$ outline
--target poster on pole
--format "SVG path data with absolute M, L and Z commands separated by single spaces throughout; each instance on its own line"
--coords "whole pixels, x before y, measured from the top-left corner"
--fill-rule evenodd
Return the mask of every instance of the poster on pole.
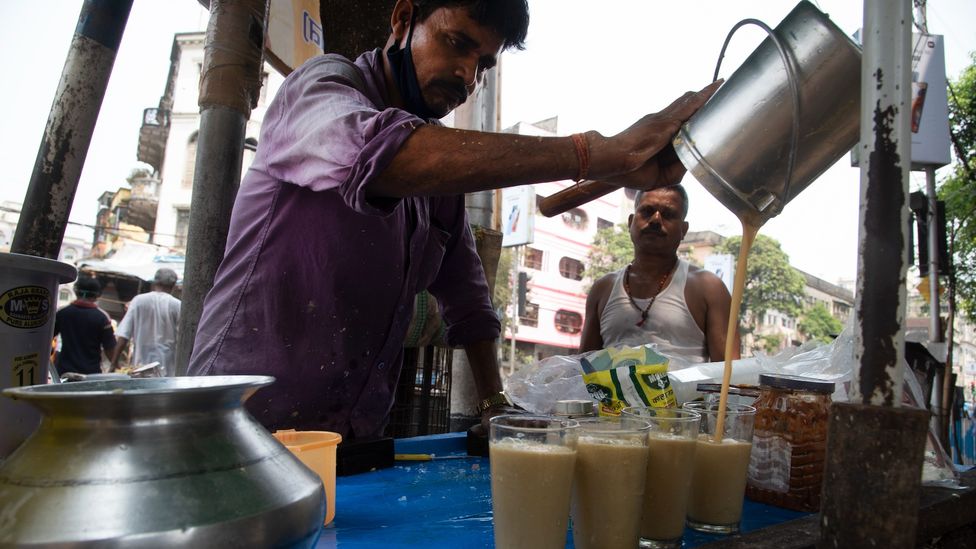
M 321 21 L 319 0 L 272 0 L 268 6 L 267 31 L 265 37 L 265 51 L 268 62 L 278 71 L 285 76 L 312 57 L 323 54 L 324 48 L 324 35 Z
M 501 217 L 503 241 L 501 246 L 508 247 L 532 243 L 534 239 L 535 193 L 533 185 L 502 189 L 501 208 Z
M 735 258 L 730 254 L 713 254 L 705 257 L 703 268 L 713 273 L 720 278 L 730 291 L 732 291 L 734 272 L 734 264 Z

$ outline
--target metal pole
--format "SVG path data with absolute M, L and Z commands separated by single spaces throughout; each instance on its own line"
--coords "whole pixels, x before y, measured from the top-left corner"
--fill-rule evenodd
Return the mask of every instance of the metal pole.
M 930 325 L 929 330 L 930 342 L 934 343 L 943 341 L 940 317 L 940 301 L 938 292 L 939 284 L 939 262 L 938 236 L 941 232 L 937 225 L 937 213 L 938 201 L 935 186 L 935 167 L 927 166 L 925 170 L 926 178 L 926 190 L 928 205 L 927 223 L 928 229 L 928 263 L 930 298 Z
M 515 361 L 517 334 L 518 324 L 521 312 L 518 307 L 519 295 L 518 297 L 519 285 L 518 279 L 519 271 L 519 258 L 521 246 L 515 246 L 512 251 L 512 287 L 515 291 L 512 292 L 512 317 L 510 320 L 509 325 L 511 340 L 509 363 L 509 375 L 514 374 L 515 370 Z
M 910 100 L 911 4 L 909 0 L 864 0 L 864 35 L 861 88 L 861 195 L 858 274 L 856 303 L 857 317 L 855 340 L 855 400 L 874 405 L 900 406 L 902 392 L 904 344 L 903 326 L 907 293 L 905 285 L 907 262 L 906 231 L 909 214 L 907 204 L 910 161 Z
M 467 356 L 463 350 L 455 350 L 452 359 L 452 380 L 450 400 L 451 418 L 451 431 L 463 430 L 478 421 L 477 408 L 477 393 Z M 485 84 L 463 104 L 454 111 L 454 124 L 455 128 L 482 131 L 495 131 L 495 122 L 494 108 L 497 82 L 494 75 L 497 69 L 492 69 L 486 76 Z M 493 195 L 491 191 L 466 194 L 465 201 L 469 224 L 492 228 Z
M 864 15 L 860 121 L 861 199 L 854 360 L 856 364 L 850 403 L 835 403 L 831 410 L 821 512 L 821 547 L 869 547 L 910 548 L 915 546 L 921 467 L 929 412 L 900 407 L 904 372 L 904 322 L 906 297 L 908 194 L 910 147 L 911 0 L 864 0 Z
M 82 7 L 39 149 L 11 247 L 11 252 L 57 259 L 77 187 L 113 65 L 132 5 L 132 0 L 85 0 Z
M 205 46 L 205 56 L 201 76 L 199 104 L 201 108 L 201 116 L 189 222 L 180 323 L 177 338 L 177 375 L 185 375 L 193 347 L 193 342 L 205 298 L 213 284 L 213 279 L 224 253 L 232 208 L 240 181 L 246 125 L 251 110 L 257 103 L 261 85 L 263 42 L 267 6 L 265 0 L 212 0 Z

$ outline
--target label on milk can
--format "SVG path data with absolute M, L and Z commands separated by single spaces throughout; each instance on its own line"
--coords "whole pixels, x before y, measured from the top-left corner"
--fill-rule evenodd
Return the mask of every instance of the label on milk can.
M 51 307 L 50 293 L 48 288 L 39 286 L 22 286 L 7 290 L 0 297 L 0 321 L 14 328 L 27 329 L 34 329 L 42 327 L 47 323 Z

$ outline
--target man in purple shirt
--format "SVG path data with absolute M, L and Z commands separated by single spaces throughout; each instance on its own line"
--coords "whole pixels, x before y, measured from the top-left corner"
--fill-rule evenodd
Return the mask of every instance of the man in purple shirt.
M 683 122 L 708 99 L 715 87 L 687 94 L 660 113 L 648 115 L 620 134 L 607 138 L 593 131 L 571 137 L 541 138 L 448 129 L 435 122 L 465 101 L 476 89 L 503 49 L 523 46 L 529 16 L 525 0 L 397 0 L 391 18 L 392 34 L 384 48 L 364 53 L 354 63 L 330 54 L 312 59 L 288 77 L 266 113 L 256 156 L 241 185 L 233 212 L 226 251 L 201 317 L 188 372 L 194 375 L 271 374 L 278 380 L 248 400 L 248 408 L 266 427 L 330 430 L 349 438 L 379 436 L 387 422 L 401 365 L 403 344 L 415 293 L 427 289 L 436 297 L 447 325 L 447 342 L 466 348 L 484 418 L 503 408 L 495 345 L 500 330 L 464 211 L 464 193 L 501 187 L 590 176 L 622 186 L 650 188 L 678 181 L 685 172 L 668 143 Z

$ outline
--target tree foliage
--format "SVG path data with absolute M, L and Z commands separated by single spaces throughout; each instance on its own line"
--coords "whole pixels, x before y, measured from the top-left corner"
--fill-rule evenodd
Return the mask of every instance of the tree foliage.
M 828 344 L 832 340 L 832 336 L 840 333 L 843 328 L 842 323 L 830 314 L 826 307 L 822 303 L 818 303 L 808 308 L 803 314 L 798 324 L 799 331 L 809 338 L 818 340 Z
M 972 53 L 972 62 L 955 82 L 950 83 L 949 104 L 949 119 L 953 137 L 953 147 L 957 162 L 951 174 L 943 181 L 938 190 L 939 198 L 946 202 L 946 213 L 947 231 L 953 256 L 954 286 L 957 308 L 971 321 L 976 323 L 976 252 L 976 174 L 976 106 L 976 53 Z
M 607 274 L 620 270 L 630 263 L 633 257 L 633 244 L 626 224 L 617 224 L 619 225 L 598 230 L 595 236 L 591 250 L 588 254 L 584 276 L 588 279 L 590 284 Z
M 756 238 L 749 254 L 745 287 L 742 305 L 739 315 L 740 324 L 754 330 L 767 311 L 775 310 L 795 318 L 800 313 L 805 284 L 805 278 L 790 265 L 788 255 L 782 250 L 779 241 L 760 233 Z M 742 237 L 737 236 L 727 239 L 715 249 L 717 253 L 732 254 L 737 260 Z

